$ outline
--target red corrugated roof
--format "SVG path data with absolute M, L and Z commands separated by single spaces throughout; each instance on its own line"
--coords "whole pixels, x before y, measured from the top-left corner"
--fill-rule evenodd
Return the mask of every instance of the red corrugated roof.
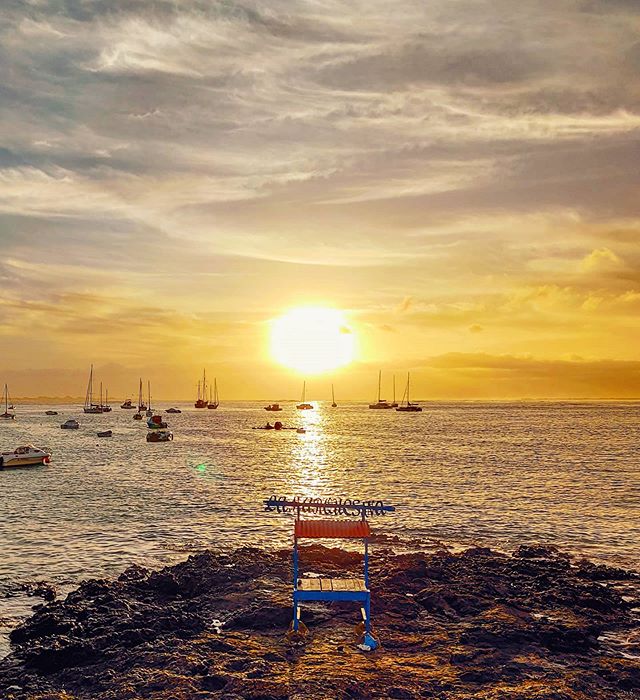
M 370 527 L 368 522 L 362 520 L 352 521 L 328 520 L 295 520 L 295 536 L 298 538 L 364 538 L 370 536 Z

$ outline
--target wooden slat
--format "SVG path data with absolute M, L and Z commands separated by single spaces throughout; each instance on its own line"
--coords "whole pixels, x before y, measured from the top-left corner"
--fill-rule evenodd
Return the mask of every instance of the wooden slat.
M 346 580 L 334 579 L 333 582 L 333 590 L 336 591 L 344 591 L 349 590 L 348 586 L 348 582 Z
M 333 590 L 332 579 L 320 579 L 321 590 L 324 591 L 329 591 Z
M 306 578 L 302 579 L 299 579 L 298 590 L 321 590 L 320 584 L 320 580 L 316 578 Z

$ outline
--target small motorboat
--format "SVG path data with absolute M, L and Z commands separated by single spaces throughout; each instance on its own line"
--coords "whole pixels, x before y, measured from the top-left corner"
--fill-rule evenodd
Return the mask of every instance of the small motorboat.
M 171 414 L 180 414 L 182 411 L 180 409 L 173 407 L 168 409 L 164 412 Z
M 152 415 L 147 421 L 147 425 L 150 430 L 164 429 L 168 428 L 168 424 L 166 422 L 162 421 L 162 417 L 159 415 Z
M 143 417 L 141 413 L 138 411 L 133 416 L 133 420 L 142 420 Z
M 49 464 L 51 458 L 51 454 L 41 449 L 30 445 L 17 447 L 13 452 L 4 452 L 0 453 L 0 470 L 13 467 L 35 466 L 40 465 Z
M 105 431 L 97 432 L 97 436 L 103 438 L 109 438 L 113 436 L 113 432 L 112 430 L 109 430 Z
M 130 409 L 134 409 L 135 407 L 132 403 L 132 399 L 127 399 L 120 405 L 121 409 L 126 409 L 126 410 Z
M 167 442 L 173 440 L 173 433 L 169 430 L 161 429 L 159 430 L 153 430 L 148 433 L 146 437 L 146 442 Z
M 79 429 L 80 426 L 78 421 L 75 419 L 68 419 L 65 423 L 61 424 L 61 429 Z
M 274 412 L 281 411 L 283 410 L 279 404 L 275 403 L 274 404 L 270 404 L 264 408 L 264 410 Z
M 58 415 L 58 413 L 57 411 L 49 410 L 45 412 L 45 415 L 51 416 Z
M 297 428 L 296 431 L 296 433 L 301 434 L 306 434 L 306 432 L 307 432 L 305 428 Z

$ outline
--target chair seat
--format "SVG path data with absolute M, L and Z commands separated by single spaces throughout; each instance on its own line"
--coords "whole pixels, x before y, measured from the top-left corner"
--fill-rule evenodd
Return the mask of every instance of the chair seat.
M 363 579 L 342 579 L 320 578 L 298 578 L 296 588 L 300 591 L 319 591 L 326 592 L 330 591 L 351 592 L 365 592 L 368 590 Z

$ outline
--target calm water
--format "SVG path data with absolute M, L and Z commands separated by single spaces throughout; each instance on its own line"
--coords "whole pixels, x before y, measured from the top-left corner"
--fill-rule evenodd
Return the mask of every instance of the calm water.
M 375 520 L 377 532 L 455 543 L 478 543 L 509 549 L 523 542 L 544 541 L 590 557 L 631 566 L 640 566 L 640 403 L 428 403 L 421 415 L 371 410 L 354 405 L 298 413 L 290 403 L 281 414 L 267 414 L 258 403 L 230 403 L 214 411 L 198 411 L 183 404 L 184 414 L 166 416 L 176 437 L 171 444 L 146 444 L 146 424 L 132 421 L 132 412 L 118 409 L 103 416 L 82 416 L 81 410 L 58 407 L 60 416 L 44 416 L 47 406 L 19 407 L 16 422 L 0 424 L 0 448 L 4 450 L 29 442 L 54 452 L 51 466 L 0 472 L 0 585 L 39 579 L 69 584 L 89 576 L 114 574 L 133 562 L 152 566 L 182 558 L 186 552 L 206 546 L 288 545 L 292 526 L 285 516 L 262 512 L 261 500 L 272 494 L 335 496 L 383 499 L 399 506 L 395 515 Z M 0 600 L 0 628 L 24 613 L 24 599 Z M 269 419 L 307 427 L 308 433 L 253 431 L 252 426 L 262 425 Z M 59 424 L 72 415 L 82 421 L 79 431 L 60 431 Z M 112 428 L 113 439 L 98 439 L 95 432 Z

